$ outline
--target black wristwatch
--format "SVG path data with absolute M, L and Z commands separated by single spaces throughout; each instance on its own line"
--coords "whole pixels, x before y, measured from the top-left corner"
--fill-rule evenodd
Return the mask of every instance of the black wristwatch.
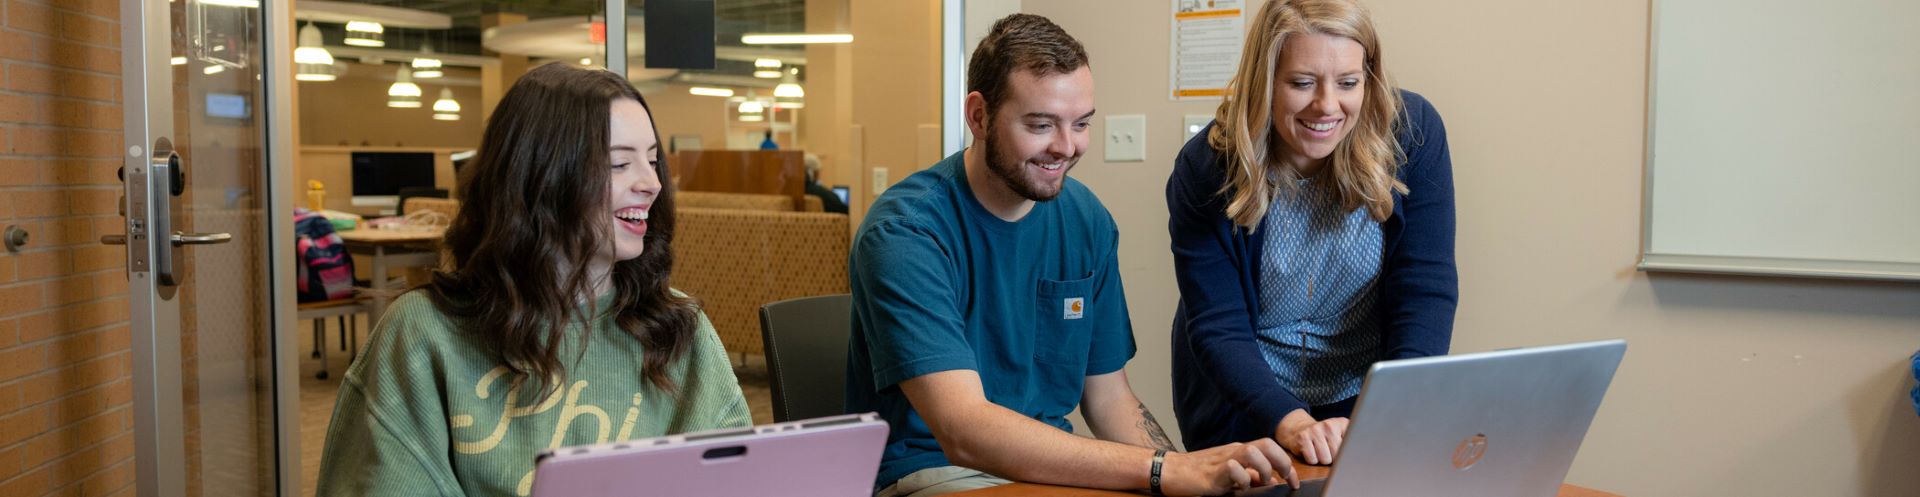
M 1168 450 L 1164 449 L 1160 449 L 1155 452 L 1152 462 L 1150 477 L 1150 489 L 1151 495 L 1155 496 L 1164 497 L 1161 486 L 1162 472 L 1163 464 Z

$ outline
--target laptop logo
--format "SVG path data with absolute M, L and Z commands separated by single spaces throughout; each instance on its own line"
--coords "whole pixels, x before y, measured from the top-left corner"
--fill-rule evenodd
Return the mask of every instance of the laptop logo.
M 1066 298 L 1064 301 L 1064 312 L 1063 319 L 1070 320 L 1075 320 L 1083 318 L 1084 306 L 1084 298 L 1078 297 Z
M 1452 458 L 1452 463 L 1455 468 L 1461 470 L 1466 470 L 1477 464 L 1483 457 L 1487 448 L 1487 437 L 1483 434 L 1478 434 L 1465 439 L 1457 446 Z

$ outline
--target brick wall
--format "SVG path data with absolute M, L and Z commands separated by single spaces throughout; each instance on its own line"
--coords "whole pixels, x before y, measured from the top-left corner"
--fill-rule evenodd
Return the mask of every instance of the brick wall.
M 31 242 L 18 252 L 0 251 L 0 496 L 133 494 L 130 362 L 124 251 L 96 243 L 100 235 L 120 232 L 122 220 L 116 213 L 120 187 L 114 175 L 122 140 L 121 127 L 118 2 L 113 0 L 0 0 L 0 228 L 15 224 L 30 232 Z

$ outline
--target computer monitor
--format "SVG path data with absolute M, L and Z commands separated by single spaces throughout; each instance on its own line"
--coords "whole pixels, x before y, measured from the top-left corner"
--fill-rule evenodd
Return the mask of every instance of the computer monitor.
M 402 189 L 412 187 L 432 188 L 435 184 L 434 152 L 353 152 L 351 156 L 352 168 L 352 205 L 359 207 L 378 207 L 388 209 L 397 207 L 398 195 Z
M 850 205 L 850 188 L 845 185 L 836 185 L 831 188 L 832 192 L 840 199 L 842 203 Z

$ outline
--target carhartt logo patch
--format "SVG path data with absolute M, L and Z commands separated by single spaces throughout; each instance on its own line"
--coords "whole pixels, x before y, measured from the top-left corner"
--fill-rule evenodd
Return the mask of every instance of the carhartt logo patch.
M 1082 319 L 1084 310 L 1084 298 L 1075 297 L 1073 298 L 1066 298 L 1064 302 L 1064 313 L 1063 318 L 1069 320 Z

